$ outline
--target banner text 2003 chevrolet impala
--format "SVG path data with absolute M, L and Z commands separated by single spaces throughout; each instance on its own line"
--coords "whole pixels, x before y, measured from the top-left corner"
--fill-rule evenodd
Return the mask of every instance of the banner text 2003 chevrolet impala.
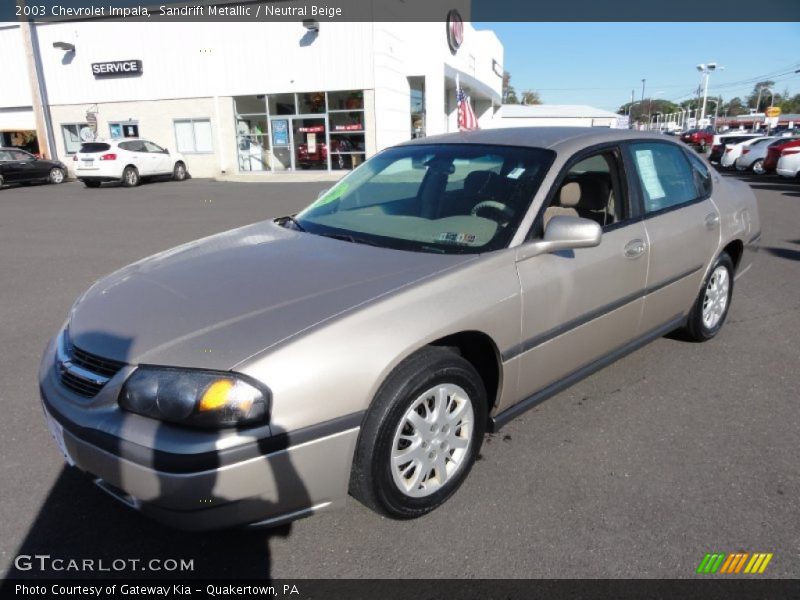
M 745 184 L 721 177 L 680 143 L 642 132 L 572 128 L 482 130 L 416 140 L 382 151 L 348 175 L 298 215 L 255 224 L 190 243 L 143 260 L 98 281 L 76 301 L 63 328 L 47 347 L 39 376 L 47 422 L 68 462 L 91 474 L 105 491 L 155 518 L 180 528 L 205 529 L 245 524 L 272 525 L 341 503 L 349 493 L 376 511 L 399 519 L 422 516 L 447 500 L 467 476 L 485 435 L 554 393 L 652 339 L 680 328 L 690 340 L 713 338 L 726 320 L 735 277 L 748 269 L 760 228 L 755 196 Z

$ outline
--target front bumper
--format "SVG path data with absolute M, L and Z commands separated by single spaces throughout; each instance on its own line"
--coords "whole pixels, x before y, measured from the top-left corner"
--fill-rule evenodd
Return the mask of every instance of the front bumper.
M 347 494 L 350 467 L 358 434 L 361 415 L 353 415 L 294 432 L 270 432 L 263 437 L 235 431 L 206 432 L 181 429 L 122 411 L 116 405 L 116 395 L 130 369 L 114 378 L 92 399 L 77 396 L 59 382 L 52 342 L 44 356 L 40 376 L 40 386 L 44 410 L 57 425 L 51 427 L 55 435 L 63 435 L 63 447 L 69 463 L 90 474 L 102 489 L 124 503 L 169 526 L 187 530 L 208 530 L 244 525 L 273 526 L 343 503 Z M 207 448 L 208 436 L 217 436 L 212 451 Z

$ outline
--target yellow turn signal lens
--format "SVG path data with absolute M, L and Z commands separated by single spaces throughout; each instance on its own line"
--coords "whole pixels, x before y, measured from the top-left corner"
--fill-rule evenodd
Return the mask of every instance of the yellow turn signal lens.
M 209 386 L 204 393 L 199 404 L 198 409 L 200 412 L 217 410 L 225 406 L 228 402 L 230 398 L 230 393 L 234 386 L 234 382 L 228 379 L 222 379 L 216 381 Z

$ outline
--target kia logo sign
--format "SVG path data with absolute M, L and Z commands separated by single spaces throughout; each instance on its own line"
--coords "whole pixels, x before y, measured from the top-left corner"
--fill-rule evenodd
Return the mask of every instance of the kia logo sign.
M 118 61 L 95 63 L 91 63 L 92 73 L 96 78 L 107 77 L 141 75 L 143 71 L 141 60 L 126 60 L 122 61 Z
M 453 9 L 448 12 L 446 21 L 447 29 L 447 38 L 449 47 L 452 53 L 455 54 L 463 42 L 464 30 L 463 20 L 460 14 L 457 10 Z

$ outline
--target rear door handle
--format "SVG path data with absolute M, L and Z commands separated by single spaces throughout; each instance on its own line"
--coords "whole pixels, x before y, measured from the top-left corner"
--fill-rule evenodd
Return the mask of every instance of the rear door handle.
M 629 242 L 625 245 L 624 250 L 625 257 L 633 259 L 637 258 L 642 255 L 645 251 L 647 247 L 646 243 L 640 239 L 634 239 Z
M 718 213 L 709 213 L 705 218 L 704 222 L 707 229 L 711 230 L 715 228 L 719 224 L 720 220 Z

